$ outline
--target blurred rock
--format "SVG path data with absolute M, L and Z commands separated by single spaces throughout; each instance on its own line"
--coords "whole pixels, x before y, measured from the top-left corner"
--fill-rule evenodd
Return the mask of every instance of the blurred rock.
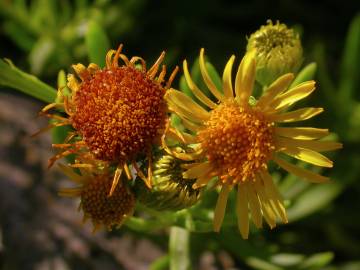
M 51 144 L 49 133 L 45 133 L 33 138 L 29 136 L 48 124 L 46 119 L 36 117 L 43 104 L 24 97 L 0 92 L 0 237 L 0 269 L 66 270 L 71 269 L 120 269 L 137 270 L 148 269 L 150 263 L 158 257 L 163 256 L 164 252 L 149 240 L 140 238 L 126 231 L 126 227 L 110 234 L 103 232 L 92 234 L 92 226 L 88 223 L 82 225 L 82 214 L 78 210 L 79 200 L 59 197 L 57 193 L 59 186 L 72 185 L 55 167 L 47 171 L 47 159 L 52 155 Z

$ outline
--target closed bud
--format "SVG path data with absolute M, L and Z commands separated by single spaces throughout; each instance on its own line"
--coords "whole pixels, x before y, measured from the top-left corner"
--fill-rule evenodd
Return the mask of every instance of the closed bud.
M 302 55 L 303 51 L 299 35 L 292 29 L 283 24 L 278 21 L 274 25 L 271 20 L 268 20 L 266 25 L 261 26 L 260 29 L 253 33 L 248 40 L 247 51 L 256 49 L 256 79 L 261 85 L 265 86 L 270 84 L 281 75 L 288 73 L 293 73 L 297 72 L 302 62 Z
M 139 201 L 148 207 L 157 210 L 170 210 L 175 211 L 190 207 L 196 203 L 200 199 L 201 193 L 201 189 L 193 189 L 192 185 L 195 183 L 195 179 L 184 179 L 182 175 L 184 170 L 182 166 L 188 163 L 166 154 L 165 152 L 160 152 L 154 161 L 153 166 L 152 190 L 148 189 L 142 181 L 136 181 L 136 194 Z

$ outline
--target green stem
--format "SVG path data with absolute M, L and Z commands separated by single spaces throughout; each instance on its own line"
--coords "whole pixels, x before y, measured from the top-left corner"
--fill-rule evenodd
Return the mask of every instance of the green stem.
M 171 225 L 171 221 L 167 224 L 165 224 L 161 222 L 158 221 L 160 220 L 148 220 L 140 218 L 134 217 L 130 217 L 125 223 L 126 226 L 135 231 L 142 232 L 146 232 L 163 229 Z
M 191 268 L 190 256 L 189 252 L 190 232 L 182 228 L 172 226 L 170 230 L 169 248 L 170 260 L 170 270 L 190 270 Z

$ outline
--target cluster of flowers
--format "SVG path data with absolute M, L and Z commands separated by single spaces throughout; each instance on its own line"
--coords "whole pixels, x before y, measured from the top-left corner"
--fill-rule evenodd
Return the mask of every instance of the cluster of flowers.
M 235 56 L 231 56 L 224 69 L 222 87 L 218 88 L 209 74 L 205 63 L 204 49 L 200 50 L 199 64 L 203 80 L 210 92 L 210 97 L 194 83 L 185 60 L 183 64 L 183 70 L 186 81 L 196 99 L 191 98 L 180 91 L 170 88 L 178 68 L 173 71 L 167 80 L 165 64 L 161 66 L 165 53 L 148 69 L 144 60 L 136 56 L 130 59 L 122 53 L 122 46 L 107 53 L 106 67 L 102 69 L 93 63 L 86 67 L 81 64 L 74 65 L 75 74 L 68 75 L 68 86 L 70 93 L 65 94 L 62 88 L 58 90 L 58 101 L 45 107 L 41 112 L 54 120 L 49 128 L 71 125 L 72 129 L 63 143 L 52 145 L 60 151 L 49 160 L 50 166 L 59 159 L 73 154 L 76 161 L 67 165 L 60 164 L 60 168 L 77 186 L 73 188 L 65 188 L 60 191 L 60 195 L 80 197 L 85 219 L 91 219 L 95 230 L 103 226 L 109 229 L 122 224 L 134 211 L 136 199 L 155 209 L 177 210 L 193 206 L 201 197 L 203 188 L 213 179 L 215 188 L 220 188 L 214 214 L 214 230 L 219 231 L 223 220 L 229 192 L 233 189 L 237 189 L 236 209 L 240 234 L 247 239 L 249 232 L 249 212 L 256 227 L 261 228 L 263 218 L 271 228 L 275 227 L 277 217 L 286 223 L 287 217 L 283 201 L 268 171 L 268 165 L 271 160 L 290 173 L 316 183 L 326 182 L 328 178 L 290 163 L 285 155 L 322 167 L 332 167 L 332 162 L 319 152 L 333 150 L 341 147 L 340 143 L 318 140 L 328 135 L 329 130 L 307 127 L 281 127 L 280 124 L 306 120 L 322 112 L 323 108 L 303 108 L 289 111 L 290 106 L 311 94 L 315 88 L 315 81 L 308 81 L 289 88 L 295 76 L 287 71 L 294 71 L 300 66 L 302 53 L 298 36 L 282 24 L 271 23 L 250 36 L 248 49 L 237 70 L 234 84 L 232 77 Z M 265 82 L 263 94 L 256 100 L 252 95 L 256 79 Z M 183 130 L 171 125 L 170 112 L 180 117 Z M 289 63 L 268 56 L 279 55 Z M 290 55 L 286 46 L 297 52 Z M 54 108 L 57 112 L 49 113 Z

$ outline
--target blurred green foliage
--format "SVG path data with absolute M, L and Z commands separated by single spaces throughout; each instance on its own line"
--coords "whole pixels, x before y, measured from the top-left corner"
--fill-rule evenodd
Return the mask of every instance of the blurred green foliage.
M 233 256 L 240 269 L 279 270 L 285 269 L 298 270 L 355 270 L 360 269 L 360 223 L 358 198 L 360 190 L 359 176 L 360 172 L 360 80 L 358 75 L 360 66 L 360 13 L 350 21 L 346 36 L 336 37 L 321 35 L 320 31 L 316 32 L 317 25 L 302 25 L 302 20 L 298 17 L 298 28 L 302 30 L 305 41 L 305 65 L 297 75 L 294 85 L 313 78 L 317 79 L 317 98 L 306 102 L 324 107 L 326 112 L 311 124 L 315 126 L 331 128 L 333 138 L 344 143 L 344 149 L 331 155 L 336 167 L 330 171 L 323 171 L 334 181 L 321 185 L 310 185 L 294 176 L 277 173 L 273 174 L 286 201 L 290 224 L 280 227 L 270 232 L 268 228 L 262 231 L 252 230 L 250 240 L 244 241 L 239 235 L 234 216 L 234 197 L 230 198 L 223 230 L 218 234 L 212 233 L 213 210 L 217 196 L 216 191 L 208 189 L 206 198 L 192 208 L 173 213 L 148 211 L 149 219 L 134 217 L 126 222 L 130 232 L 139 237 L 147 237 L 167 249 L 168 234 L 164 233 L 154 237 L 152 232 L 173 226 L 170 230 L 169 254 L 154 262 L 150 268 L 154 270 L 165 269 L 196 269 L 199 256 L 208 249 L 218 255 L 223 249 Z M 59 69 L 69 69 L 70 64 L 78 62 L 93 62 L 103 66 L 106 52 L 109 48 L 118 46 L 119 42 L 136 44 L 136 50 L 158 53 L 163 49 L 169 49 L 168 63 L 182 65 L 179 56 L 189 52 L 187 58 L 197 55 L 201 46 L 210 45 L 207 67 L 216 84 L 221 84 L 221 76 L 218 72 L 232 52 L 239 58 L 245 48 L 246 36 L 266 21 L 271 15 L 256 23 L 250 18 L 252 13 L 260 10 L 261 1 L 256 1 L 252 4 L 237 5 L 233 3 L 221 5 L 216 1 L 210 1 L 211 7 L 203 7 L 194 2 L 190 11 L 188 0 L 181 4 L 176 1 L 171 9 L 158 8 L 142 0 L 127 0 L 116 2 L 103 0 L 89 1 L 0 0 L 1 32 L 22 52 L 13 60 L 25 67 L 24 60 L 28 63 L 29 72 L 45 79 L 59 77 L 57 87 L 65 87 L 65 72 Z M 20 70 L 10 63 L 0 60 L 0 85 L 16 89 L 48 103 L 55 101 L 56 93 L 54 88 Z M 205 89 L 199 70 L 198 59 L 188 62 L 192 77 L 201 89 Z M 248 24 L 238 29 L 229 22 L 237 16 L 242 16 Z M 183 77 L 179 76 L 176 86 L 192 97 Z M 54 141 L 61 141 L 65 133 L 63 127 L 53 131 Z M 156 31 L 143 36 L 146 22 L 151 22 L 148 27 L 158 25 Z M 213 19 L 224 24 L 223 28 L 204 26 Z M 171 30 L 159 18 L 170 20 L 172 15 L 176 21 Z M 291 8 L 284 0 L 280 12 Z M 172 117 L 173 123 L 180 126 L 179 118 Z M 317 4 L 313 4 L 316 13 L 322 10 Z M 204 39 L 202 44 L 196 39 L 195 34 Z M 184 11 L 189 13 L 188 22 L 184 18 Z M 215 18 L 210 17 L 218 6 Z M 337 40 L 336 47 L 329 40 Z M 196 41 L 190 45 L 187 39 Z M 335 50 L 338 59 L 331 54 Z M 247 12 L 252 6 L 256 10 Z M 213 44 L 214 39 L 221 39 Z M 199 34 L 203 30 L 207 34 Z M 211 14 L 206 16 L 206 10 Z M 193 29 L 188 28 L 193 23 Z
M 29 64 L 30 72 L 36 75 L 40 75 L 44 74 L 49 75 L 56 73 L 61 68 L 66 68 L 71 64 L 77 61 L 83 61 L 88 54 L 91 61 L 94 57 L 89 53 L 87 48 L 93 48 L 98 45 L 98 49 L 104 50 L 110 47 L 109 41 L 104 39 L 105 34 L 101 34 L 102 28 L 109 29 L 108 33 L 113 37 L 119 38 L 132 29 L 136 21 L 136 15 L 142 8 L 143 0 L 126 0 L 115 2 L 104 0 L 91 1 L 83 0 L 74 1 L 38 0 L 31 1 L 19 0 L 12 1 L 0 0 L 0 14 L 3 18 L 2 23 L 3 32 L 9 37 L 15 45 L 24 52 L 24 56 Z M 89 36 L 97 34 L 97 40 L 96 44 L 89 44 Z M 87 41 L 85 46 L 84 37 Z M 100 27 L 96 27 L 97 23 Z

